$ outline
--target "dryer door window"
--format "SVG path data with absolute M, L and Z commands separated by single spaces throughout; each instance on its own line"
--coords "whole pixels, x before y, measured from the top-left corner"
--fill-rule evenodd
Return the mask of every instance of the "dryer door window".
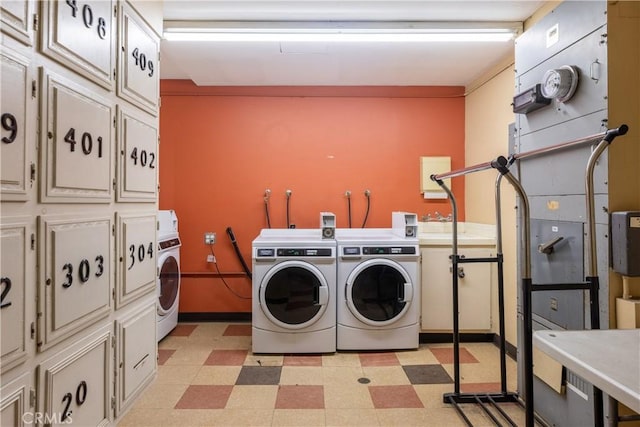
M 177 296 L 178 296 L 180 275 L 178 263 L 175 257 L 169 256 L 163 261 L 159 277 L 160 285 L 159 303 L 162 310 L 167 311 L 171 309 L 175 303 Z
M 409 278 L 400 265 L 389 260 L 380 259 L 378 260 L 369 260 L 361 264 L 352 272 L 347 282 L 347 304 L 354 315 L 366 324 L 380 326 L 393 323 L 403 316 L 409 307 L 413 292 L 412 285 Z
M 322 315 L 326 309 L 328 298 L 328 286 L 326 281 L 319 270 L 312 265 L 296 261 L 287 261 L 276 266 L 264 277 L 260 291 L 260 303 L 264 312 L 272 321 L 280 326 L 290 329 L 298 329 L 306 327 L 316 322 Z

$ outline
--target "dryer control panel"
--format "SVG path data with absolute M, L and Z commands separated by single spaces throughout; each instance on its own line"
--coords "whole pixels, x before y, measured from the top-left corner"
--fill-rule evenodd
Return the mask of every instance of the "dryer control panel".
M 406 254 L 412 255 L 417 253 L 417 248 L 414 246 L 404 246 L 400 247 L 362 247 L 363 254 L 368 255 L 408 255 Z
M 181 246 L 181 243 L 179 237 L 178 237 L 167 240 L 158 242 L 158 249 L 160 250 L 164 250 L 172 248 Z

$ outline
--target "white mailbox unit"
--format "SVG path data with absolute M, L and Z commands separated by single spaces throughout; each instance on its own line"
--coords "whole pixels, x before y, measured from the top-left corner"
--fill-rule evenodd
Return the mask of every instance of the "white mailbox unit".
M 2 157 L 0 170 L 1 178 L 0 188 L 1 200 L 25 201 L 28 196 L 27 191 L 31 182 L 29 158 L 34 147 L 29 145 L 26 141 L 31 141 L 34 129 L 24 126 L 33 120 L 35 102 L 31 95 L 32 70 L 28 58 L 14 50 L 1 46 L 0 51 L 1 55 L 2 103 L 1 124 L 2 128 L 1 147 L 1 153 Z
M 114 425 L 155 376 L 157 371 L 156 286 L 159 107 L 159 48 L 162 25 L 162 3 L 139 0 L 90 0 L 56 1 L 16 0 L 0 3 L 1 110 L 0 115 L 0 244 L 0 297 L 0 405 L 2 425 Z

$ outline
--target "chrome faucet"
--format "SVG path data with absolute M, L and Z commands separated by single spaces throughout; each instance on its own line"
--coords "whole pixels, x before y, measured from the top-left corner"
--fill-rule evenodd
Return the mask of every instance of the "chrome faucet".
M 430 214 L 432 213 L 426 213 L 428 214 L 422 216 L 421 219 L 422 222 L 452 222 L 453 218 L 451 213 L 445 217 L 440 214 L 440 213 L 436 211 L 434 215 L 436 216 L 434 217 Z

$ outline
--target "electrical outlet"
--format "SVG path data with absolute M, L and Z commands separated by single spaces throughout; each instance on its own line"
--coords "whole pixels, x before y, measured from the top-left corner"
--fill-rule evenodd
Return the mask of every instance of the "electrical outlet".
M 215 256 L 211 254 L 210 254 L 208 255 L 207 256 L 207 263 L 215 263 L 216 261 Z
M 216 233 L 214 232 L 205 232 L 204 237 L 204 243 L 208 245 L 212 245 L 215 244 L 216 238 Z

